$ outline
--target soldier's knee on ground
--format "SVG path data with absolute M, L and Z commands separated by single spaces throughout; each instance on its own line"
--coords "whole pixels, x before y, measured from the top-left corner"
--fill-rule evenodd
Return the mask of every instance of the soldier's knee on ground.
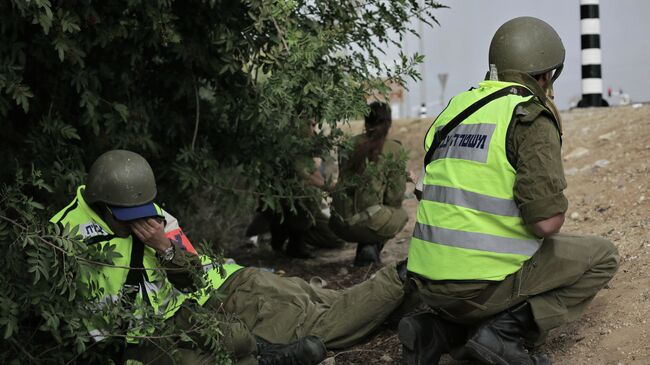
M 620 256 L 617 247 L 613 243 L 608 240 L 598 237 L 593 237 L 593 246 L 596 253 L 594 256 L 595 261 L 595 265 L 604 266 L 603 270 L 611 271 L 612 275 L 617 271 L 619 264 L 620 260 Z

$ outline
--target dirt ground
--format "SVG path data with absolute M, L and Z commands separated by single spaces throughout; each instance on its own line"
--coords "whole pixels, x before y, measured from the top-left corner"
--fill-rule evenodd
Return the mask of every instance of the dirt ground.
M 606 237 L 618 247 L 621 257 L 620 269 L 610 284 L 600 292 L 581 319 L 556 330 L 540 350 L 550 355 L 554 364 L 576 364 L 649 365 L 650 360 L 650 234 L 645 231 L 650 227 L 650 196 L 648 176 L 650 161 L 650 104 L 597 109 L 577 109 L 563 113 L 563 154 L 568 187 L 566 192 L 570 205 L 562 232 Z M 315 276 L 325 279 L 327 288 L 346 288 L 367 278 L 378 268 L 356 268 L 351 265 L 354 254 L 354 246 L 348 243 L 343 250 L 320 251 L 318 260 L 292 260 L 272 255 L 263 245 L 238 260 L 248 265 L 273 268 L 279 274 L 302 277 L 307 280 Z M 394 327 L 388 326 L 367 341 L 351 349 L 339 352 L 330 352 L 330 364 L 388 364 L 400 363 L 400 347 Z M 390 134 L 411 151 L 409 168 L 418 173 L 423 156 L 422 141 L 432 119 L 395 121 Z M 387 244 L 382 255 L 383 263 L 389 263 L 406 258 L 417 202 L 411 193 L 414 187 L 410 184 L 404 204 L 410 216 L 409 222 L 401 233 Z M 452 360 L 444 358 L 442 364 L 456 364 Z

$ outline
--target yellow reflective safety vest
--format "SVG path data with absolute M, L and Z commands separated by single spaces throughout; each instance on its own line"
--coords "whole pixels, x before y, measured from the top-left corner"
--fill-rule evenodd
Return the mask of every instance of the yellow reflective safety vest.
M 83 284 L 82 294 L 88 299 L 101 307 L 102 303 L 117 302 L 126 293 L 125 289 L 135 293 L 135 308 L 141 306 L 143 301 L 152 307 L 156 313 L 166 319 L 174 315 L 186 299 L 192 299 L 203 305 L 209 298 L 211 288 L 218 289 L 231 274 L 243 267 L 235 264 L 223 264 L 223 275 L 217 270 L 208 257 L 201 255 L 201 260 L 208 277 L 208 287 L 193 293 L 183 293 L 178 290 L 167 280 L 164 270 L 160 270 L 161 266 L 154 249 L 145 245 L 142 260 L 142 279 L 137 286 L 128 289 L 127 280 L 133 246 L 132 236 L 122 238 L 115 235 L 110 228 L 89 206 L 83 198 L 84 185 L 77 189 L 76 198 L 66 207 L 51 218 L 50 222 L 61 226 L 81 237 L 87 245 L 99 245 L 98 249 L 104 252 L 111 251 L 118 254 L 113 257 L 112 265 L 92 265 L 77 278 Z M 165 234 L 177 245 L 182 244 L 178 235 L 180 231 L 176 219 L 156 205 L 160 217 L 166 219 Z M 106 331 L 111 329 L 83 319 L 94 339 L 99 341 L 105 338 Z
M 498 91 L 514 87 L 525 90 L 525 94 L 507 94 L 490 101 L 468 116 L 449 132 L 434 151 L 425 170 L 422 193 L 417 212 L 416 223 L 408 254 L 408 270 L 430 280 L 476 280 L 499 281 L 518 270 L 540 248 L 541 240 L 528 230 L 523 221 L 513 195 L 516 171 L 507 159 L 506 150 L 506 141 L 508 130 L 517 106 L 535 97 L 522 85 L 507 82 L 484 81 L 476 88 L 455 96 L 444 111 L 436 119 L 425 138 L 425 150 L 429 149 L 434 139 L 434 135 L 453 119 L 474 104 Z

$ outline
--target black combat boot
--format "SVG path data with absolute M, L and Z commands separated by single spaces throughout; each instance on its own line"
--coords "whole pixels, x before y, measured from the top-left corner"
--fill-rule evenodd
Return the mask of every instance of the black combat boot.
M 464 348 L 476 359 L 486 364 L 499 365 L 551 365 L 550 360 L 544 355 L 531 356 L 524 347 L 524 340 L 536 337 L 538 333 L 531 309 L 527 301 L 497 315 L 479 326 L 467 342 Z
M 274 217 L 270 225 L 271 239 L 271 246 L 273 250 L 278 252 L 283 250 L 284 245 L 289 235 L 286 228 L 279 222 L 279 218 Z
M 306 259 L 310 259 L 316 257 L 310 251 L 307 246 L 304 239 L 305 232 L 301 231 L 292 231 L 289 236 L 289 240 L 287 244 L 286 252 L 287 256 L 295 258 Z
M 356 253 L 354 261 L 354 266 L 366 266 L 372 264 L 381 264 L 380 255 L 381 247 L 383 247 L 383 244 L 375 243 L 368 244 L 358 243 L 357 246 Z
M 467 333 L 464 326 L 446 321 L 429 312 L 425 312 L 409 317 L 405 317 L 399 322 L 398 331 L 398 337 L 402 345 L 402 364 L 407 365 L 434 365 L 438 363 L 442 354 L 449 352 L 451 348 L 462 345 L 466 339 Z
M 258 359 L 259 365 L 316 365 L 325 359 L 326 355 L 326 349 L 322 341 L 317 336 L 306 336 L 286 345 L 272 344 L 258 337 L 256 338 L 258 349 Z

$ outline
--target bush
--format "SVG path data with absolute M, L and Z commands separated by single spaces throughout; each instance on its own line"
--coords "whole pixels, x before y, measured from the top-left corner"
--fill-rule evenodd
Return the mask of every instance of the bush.
M 0 357 L 1 363 L 67 363 L 104 351 L 90 342 L 78 319 L 88 315 L 78 303 L 74 276 L 93 261 L 102 260 L 102 253 L 89 253 L 82 242 L 47 225 L 47 219 L 68 202 L 94 159 L 107 150 L 117 148 L 134 150 L 147 158 L 157 175 L 160 202 L 173 213 L 188 205 L 188 196 L 208 196 L 210 201 L 198 199 L 200 204 L 243 201 L 243 206 L 253 207 L 259 200 L 273 209 L 284 196 L 298 200 L 304 183 L 287 173 L 297 156 L 321 153 L 340 143 L 341 135 L 334 124 L 366 112 L 366 96 L 377 90 L 386 93 L 385 79 L 403 83 L 406 78 L 418 78 L 413 66 L 423 57 L 402 55 L 391 66 L 380 62 L 380 51 L 391 43 L 398 48 L 412 16 L 434 22 L 431 10 L 441 6 L 430 0 L 421 8 L 419 0 L 315 1 L 214 0 L 192 1 L 77 1 L 13 0 L 0 2 L 0 108 L 1 132 L 0 155 L 4 156 L 0 179 L 0 244 L 3 251 L 0 273 L 0 329 L 4 339 Z M 334 128 L 331 134 L 304 139 L 304 125 L 313 118 Z M 178 219 L 191 229 L 193 217 L 186 213 Z M 157 322 L 162 334 L 172 330 Z M 129 316 L 116 310 L 113 315 Z

